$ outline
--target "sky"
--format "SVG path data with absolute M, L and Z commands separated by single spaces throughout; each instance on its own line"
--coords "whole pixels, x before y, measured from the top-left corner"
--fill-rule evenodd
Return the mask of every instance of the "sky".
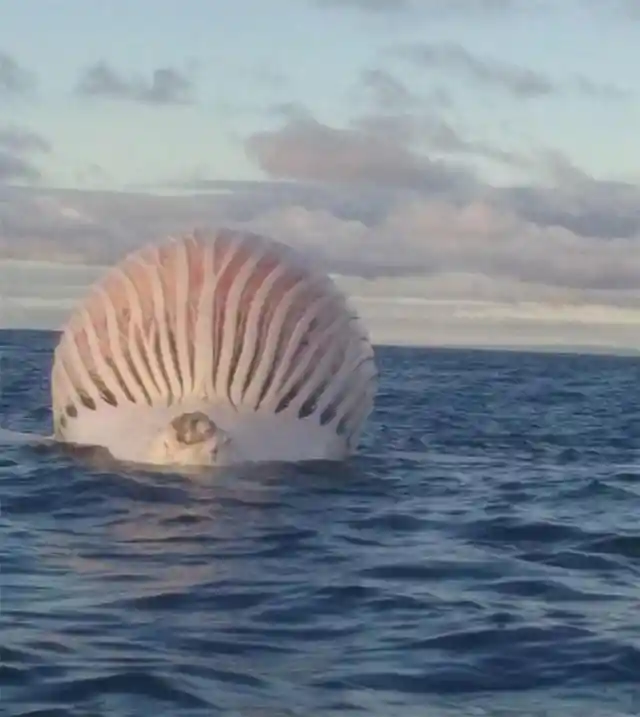
M 202 224 L 243 226 L 301 246 L 335 273 L 370 277 L 420 277 L 433 293 L 423 298 L 513 302 L 536 301 L 551 309 L 561 304 L 640 308 L 640 76 L 637 71 L 640 42 L 640 4 L 635 0 L 252 0 L 142 0 L 101 4 L 78 0 L 3 0 L 0 40 L 0 259 L 39 259 L 64 263 L 107 264 L 141 243 Z

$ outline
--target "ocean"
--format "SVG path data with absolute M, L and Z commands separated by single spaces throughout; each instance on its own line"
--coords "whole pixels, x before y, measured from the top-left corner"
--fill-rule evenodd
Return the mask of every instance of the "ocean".
M 83 458 L 23 445 L 0 445 L 0 713 L 9 717 L 189 717 L 219 715 L 255 717 L 319 716 L 444 717 L 455 715 L 601 717 L 640 715 L 640 358 L 510 352 L 377 347 L 382 386 L 359 455 L 345 464 L 267 465 L 221 470 L 206 478 L 100 468 Z M 1 331 L 0 425 L 17 430 L 50 433 L 49 380 L 54 332 Z

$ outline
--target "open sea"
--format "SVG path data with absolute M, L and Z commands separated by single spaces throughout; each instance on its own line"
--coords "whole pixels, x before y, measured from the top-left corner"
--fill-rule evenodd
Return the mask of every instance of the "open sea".
M 208 717 L 218 715 L 253 717 L 392 717 L 505 716 L 612 717 L 640 715 L 640 358 L 378 347 L 381 388 L 360 455 L 347 464 L 267 465 L 220 471 L 207 479 L 101 469 L 71 456 L 23 445 L 0 445 L 0 714 L 4 717 Z M 49 374 L 56 333 L 1 331 L 0 424 L 6 429 L 50 433 Z

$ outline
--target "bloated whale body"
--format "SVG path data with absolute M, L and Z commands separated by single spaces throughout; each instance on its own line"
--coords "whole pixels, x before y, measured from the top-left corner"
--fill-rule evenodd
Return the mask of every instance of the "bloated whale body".
M 115 459 L 155 465 L 206 466 L 251 461 L 296 461 L 318 459 L 342 459 L 355 451 L 373 404 L 378 382 L 373 349 L 363 326 L 329 276 L 313 269 L 293 248 L 263 236 L 226 229 L 213 232 L 198 232 L 135 251 L 106 273 L 72 314 L 55 350 L 51 381 L 54 436 L 58 441 L 105 447 Z

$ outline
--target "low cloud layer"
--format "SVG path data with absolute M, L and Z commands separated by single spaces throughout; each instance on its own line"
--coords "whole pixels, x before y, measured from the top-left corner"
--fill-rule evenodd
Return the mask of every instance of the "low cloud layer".
M 119 71 L 104 61 L 100 61 L 87 68 L 81 75 L 76 88 L 77 95 L 130 101 L 156 105 L 173 105 L 188 104 L 194 101 L 194 87 L 192 79 L 176 68 L 162 67 L 155 69 L 149 79 L 135 75 L 127 75 Z
M 13 125 L 0 126 L 0 184 L 14 181 L 23 182 L 36 182 L 42 176 L 37 164 L 37 156 L 51 151 L 51 146 L 45 138 L 29 129 Z
M 268 234 L 298 247 L 335 273 L 373 278 L 406 276 L 430 282 L 435 297 L 444 296 L 506 301 L 537 300 L 575 303 L 598 302 L 640 306 L 640 188 L 585 179 L 579 192 L 570 187 L 524 187 L 520 189 L 483 189 L 467 199 L 452 186 L 437 196 L 427 190 L 302 182 L 208 183 L 213 193 L 171 197 L 102 192 L 28 190 L 7 187 L 0 192 L 1 255 L 19 258 L 45 258 L 69 262 L 110 263 L 142 243 L 199 226 L 233 226 Z
M 4 286 L 0 303 L 0 326 L 60 327 L 75 303 L 105 269 L 76 266 L 89 262 L 107 266 L 144 243 L 201 226 L 233 226 L 270 235 L 297 247 L 332 272 L 357 308 L 376 342 L 447 345 L 556 346 L 623 350 L 637 348 L 640 323 L 640 232 L 630 236 L 602 238 L 582 235 L 556 224 L 545 225 L 525 218 L 506 193 L 464 203 L 453 195 L 438 200 L 413 192 L 288 182 L 222 183 L 211 183 L 212 194 L 172 197 L 93 192 L 52 191 L 0 188 L 0 222 L 3 254 L 38 260 L 47 257 L 58 262 L 56 267 L 27 262 L 11 265 L 0 259 L 0 277 Z M 601 189 L 595 184 L 591 191 L 595 197 Z M 537 201 L 545 204 L 544 192 Z

